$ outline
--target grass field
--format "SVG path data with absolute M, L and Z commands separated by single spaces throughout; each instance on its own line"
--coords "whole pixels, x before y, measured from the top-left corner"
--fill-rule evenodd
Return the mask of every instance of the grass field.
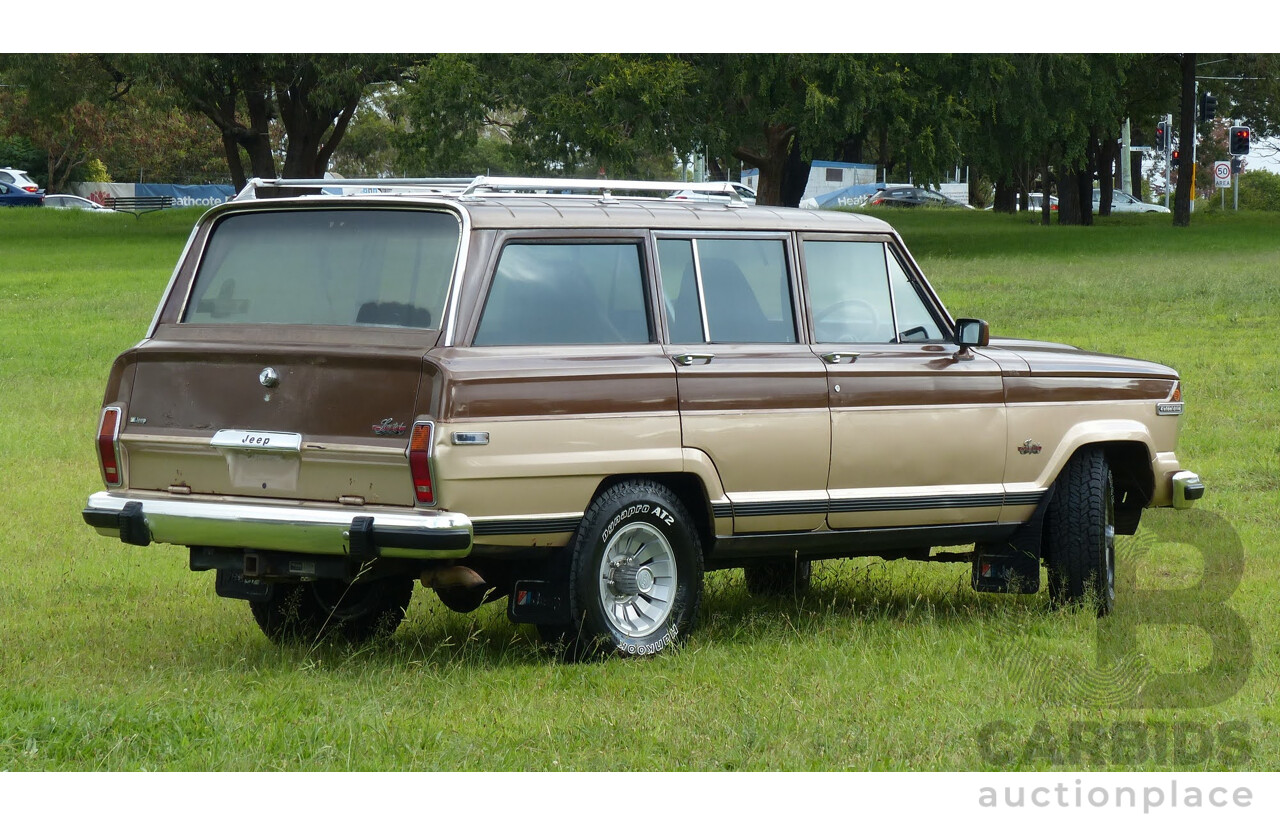
M 452 614 L 420 588 L 398 634 L 374 646 L 275 647 L 261 636 L 244 603 L 216 598 L 211 574 L 188 573 L 182 548 L 136 548 L 97 536 L 79 518 L 87 495 L 101 487 L 91 441 L 110 362 L 143 334 L 197 212 L 180 210 L 134 218 L 0 209 L 0 461 L 9 534 L 0 568 L 0 770 L 666 770 L 1277 769 L 1280 765 L 1277 581 L 1280 569 L 1280 216 L 1196 214 L 1190 229 L 1175 230 L 1166 216 L 1116 216 L 1090 228 L 1042 227 L 1022 216 L 939 212 L 889 215 L 955 316 L 985 317 L 996 335 L 1043 338 L 1165 362 L 1181 370 L 1188 405 L 1179 457 L 1206 480 L 1210 491 L 1198 512 L 1149 512 L 1139 535 L 1121 542 L 1122 587 L 1117 615 L 1101 624 L 1084 611 L 1051 612 L 1045 596 L 980 596 L 969 590 L 967 566 L 851 561 L 818 564 L 812 594 L 803 600 L 750 601 L 737 571 L 711 574 L 701 624 L 682 650 L 651 660 L 562 665 L 537 646 L 532 629 L 508 624 L 500 603 L 467 615 Z M 1134 708 L 1125 673 L 1175 674 L 1206 669 L 1202 708 L 1173 688 Z M 1157 624 L 1135 592 L 1194 586 L 1207 569 L 1226 592 L 1203 588 L 1181 597 L 1182 616 L 1210 628 Z M 1099 651 L 1121 631 L 1130 634 L 1126 670 L 1106 671 Z M 1236 535 L 1245 561 L 1237 586 L 1227 568 Z

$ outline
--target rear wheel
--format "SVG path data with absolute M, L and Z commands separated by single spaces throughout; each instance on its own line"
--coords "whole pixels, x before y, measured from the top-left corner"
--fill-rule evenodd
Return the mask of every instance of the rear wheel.
M 688 511 L 671 490 L 655 482 L 633 481 L 618 484 L 598 496 L 584 516 L 571 546 L 570 603 L 573 626 L 539 628 L 544 638 L 563 642 L 572 657 L 610 651 L 639 656 L 653 655 L 678 642 L 694 624 L 701 600 L 703 569 L 700 542 Z
M 336 635 L 354 643 L 392 634 L 401 622 L 412 596 L 414 579 L 400 577 L 388 577 L 367 581 L 320 580 L 312 582 L 274 583 L 267 600 L 250 602 L 251 612 L 266 637 L 278 642 L 308 641 Z
M 1104 453 L 1099 447 L 1080 450 L 1070 459 L 1058 478 L 1046 516 L 1045 535 L 1045 553 L 1049 575 L 1049 591 L 1052 602 L 1058 605 L 1093 602 L 1100 617 L 1109 614 L 1115 603 L 1115 508 L 1111 473 Z
M 801 598 L 809 592 L 811 577 L 811 562 L 806 559 L 791 558 L 751 564 L 744 568 L 744 575 L 748 593 L 755 597 L 780 597 Z

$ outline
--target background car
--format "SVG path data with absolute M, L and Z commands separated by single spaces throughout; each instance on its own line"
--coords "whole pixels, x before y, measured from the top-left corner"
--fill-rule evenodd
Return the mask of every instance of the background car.
M 5 183 L 12 184 L 25 191 L 35 193 L 42 193 L 40 187 L 27 174 L 24 170 L 20 170 L 9 167 L 0 169 L 0 183 Z
M 1033 192 L 1028 194 L 1028 211 L 1037 212 L 1041 210 L 1043 194 L 1039 192 Z M 1054 212 L 1058 211 L 1058 198 L 1055 196 L 1050 196 L 1050 210 Z M 1020 211 L 1021 207 L 1020 200 L 1015 200 L 1015 210 Z M 988 211 L 993 211 L 994 206 L 988 206 L 984 208 Z
M 108 208 L 91 200 L 73 195 L 58 194 L 54 195 L 46 195 L 42 205 L 47 208 L 82 210 L 100 212 L 112 212 Z
M 38 192 L 27 191 L 12 183 L 0 183 L 0 205 L 7 206 L 40 206 L 44 200 L 44 196 Z
M 887 188 L 873 194 L 866 201 L 867 206 L 920 207 L 921 206 L 936 207 L 955 207 L 973 209 L 970 205 L 949 198 L 937 192 L 920 187 L 908 187 Z
M 1131 212 L 1170 213 L 1169 209 L 1163 205 L 1141 201 L 1130 194 L 1118 189 L 1113 189 L 1111 212 Z M 1095 213 L 1099 209 L 1101 190 L 1093 189 L 1093 206 Z
M 681 190 L 668 197 L 669 200 L 715 201 L 726 202 L 730 200 L 729 195 L 689 190 Z M 730 186 L 737 192 L 739 197 L 746 203 L 754 205 L 756 201 L 756 192 L 747 185 L 729 181 Z

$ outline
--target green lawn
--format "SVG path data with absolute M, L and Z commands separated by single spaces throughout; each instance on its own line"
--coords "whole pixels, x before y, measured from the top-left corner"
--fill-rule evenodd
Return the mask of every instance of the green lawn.
M 176 210 L 140 218 L 0 209 L 0 460 L 11 536 L 0 572 L 0 770 L 451 770 L 1130 769 L 1280 768 L 1275 580 L 1280 578 L 1280 349 L 1280 216 L 1197 214 L 1190 229 L 1174 230 L 1167 216 L 1116 216 L 1090 228 L 1043 228 L 1025 217 L 974 213 L 889 214 L 954 315 L 986 318 L 996 335 L 1044 338 L 1170 363 L 1182 372 L 1187 409 L 1179 455 L 1211 489 L 1198 511 L 1149 513 L 1138 536 L 1121 541 L 1123 587 L 1116 616 L 1102 626 L 1084 611 L 1049 611 L 1046 596 L 980 596 L 969 590 L 967 566 L 866 560 L 818 564 L 813 594 L 801 602 L 749 600 L 737 571 L 711 574 L 701 624 L 681 650 L 651 660 L 562 665 L 537 646 L 532 629 L 508 624 L 501 603 L 464 616 L 451 613 L 420 588 L 398 634 L 374 646 L 275 647 L 261 636 L 244 603 L 216 598 L 211 574 L 188 573 L 181 548 L 134 548 L 96 535 L 79 518 L 87 495 L 101 487 L 91 439 L 113 356 L 142 337 L 198 211 Z M 1183 598 L 1187 617 L 1221 633 L 1224 609 L 1240 617 L 1248 644 L 1216 663 L 1210 634 L 1191 626 L 1154 624 L 1134 592 L 1192 586 L 1219 557 L 1239 535 L 1244 573 L 1222 610 L 1205 591 Z M 1241 687 L 1204 708 L 1180 698 L 1146 708 L 1118 707 L 1128 672 L 1154 676 L 1208 668 L 1207 692 L 1238 674 L 1240 656 L 1252 656 Z M 1127 672 L 1099 668 L 1099 645 L 1125 627 L 1132 631 Z

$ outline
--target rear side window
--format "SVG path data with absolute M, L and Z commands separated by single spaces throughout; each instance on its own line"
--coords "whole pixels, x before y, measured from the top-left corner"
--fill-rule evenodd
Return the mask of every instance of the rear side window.
M 640 343 L 650 342 L 639 243 L 582 243 L 510 243 L 501 253 L 473 342 L 475 346 Z
M 455 216 L 442 212 L 345 209 L 255 212 L 225 217 L 212 231 L 183 321 L 187 323 L 280 324 L 438 328 L 459 246 L 460 226 Z
M 671 343 L 792 343 L 797 340 L 784 244 L 781 240 L 761 239 L 695 239 L 659 241 L 659 260 Z

